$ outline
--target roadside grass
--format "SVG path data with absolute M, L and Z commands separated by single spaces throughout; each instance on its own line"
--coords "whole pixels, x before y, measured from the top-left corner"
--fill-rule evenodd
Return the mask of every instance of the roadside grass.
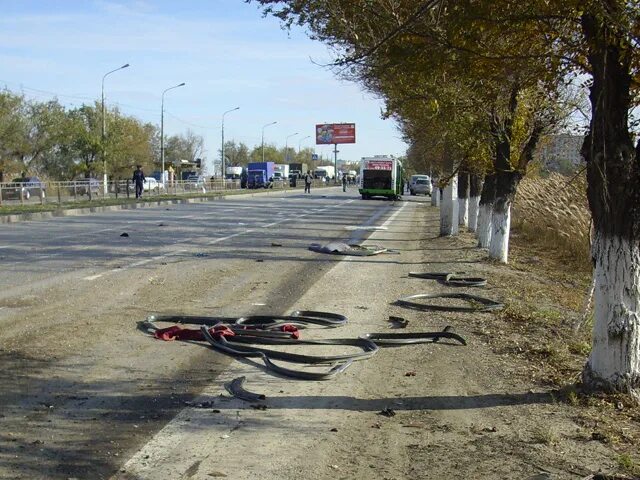
M 523 181 L 525 188 L 519 190 L 514 209 L 514 220 L 511 240 L 509 270 L 498 270 L 494 277 L 496 288 L 506 300 L 504 309 L 495 315 L 497 326 L 491 339 L 493 349 L 499 354 L 511 357 L 516 365 L 513 374 L 531 384 L 552 390 L 554 398 L 571 409 L 571 416 L 580 427 L 584 441 L 598 441 L 611 447 L 614 462 L 623 474 L 640 475 L 638 448 L 640 444 L 640 408 L 629 395 L 585 392 L 581 385 L 581 373 L 591 349 L 592 314 L 587 312 L 585 322 L 577 332 L 572 328 L 585 314 L 586 299 L 590 291 L 592 270 L 589 252 L 589 232 L 590 218 L 586 203 L 586 181 L 579 177 L 567 186 L 567 178 L 553 175 L 546 179 L 536 178 Z M 533 442 L 549 445 L 555 443 L 554 432 L 545 425 L 531 432 Z

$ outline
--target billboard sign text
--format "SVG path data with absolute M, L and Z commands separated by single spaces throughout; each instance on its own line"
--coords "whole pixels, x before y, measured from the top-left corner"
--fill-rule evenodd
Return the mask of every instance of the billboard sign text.
M 365 160 L 364 170 L 393 170 L 393 161 L 389 160 Z

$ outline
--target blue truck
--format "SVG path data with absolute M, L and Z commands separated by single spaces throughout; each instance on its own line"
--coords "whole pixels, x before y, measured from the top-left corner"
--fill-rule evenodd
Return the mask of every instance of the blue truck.
M 254 162 L 247 165 L 247 188 L 251 189 L 262 188 L 272 188 L 273 184 L 274 170 L 274 162 Z

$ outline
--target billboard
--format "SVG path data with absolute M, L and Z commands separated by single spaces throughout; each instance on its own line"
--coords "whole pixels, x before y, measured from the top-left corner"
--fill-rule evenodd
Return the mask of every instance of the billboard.
M 338 124 L 316 124 L 316 144 L 333 144 L 356 143 L 355 136 L 355 123 L 340 123 Z

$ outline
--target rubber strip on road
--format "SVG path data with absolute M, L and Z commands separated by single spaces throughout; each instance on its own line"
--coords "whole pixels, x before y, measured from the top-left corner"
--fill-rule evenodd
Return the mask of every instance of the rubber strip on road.
M 504 304 L 484 297 L 463 293 L 443 293 L 441 294 L 417 294 L 404 297 L 397 300 L 395 304 L 410 309 L 424 311 L 439 311 L 462 312 L 486 312 L 498 310 L 504 308 Z M 432 299 L 455 299 L 467 301 L 469 306 L 462 306 L 456 305 L 450 306 L 417 302 L 417 300 L 430 300 Z

